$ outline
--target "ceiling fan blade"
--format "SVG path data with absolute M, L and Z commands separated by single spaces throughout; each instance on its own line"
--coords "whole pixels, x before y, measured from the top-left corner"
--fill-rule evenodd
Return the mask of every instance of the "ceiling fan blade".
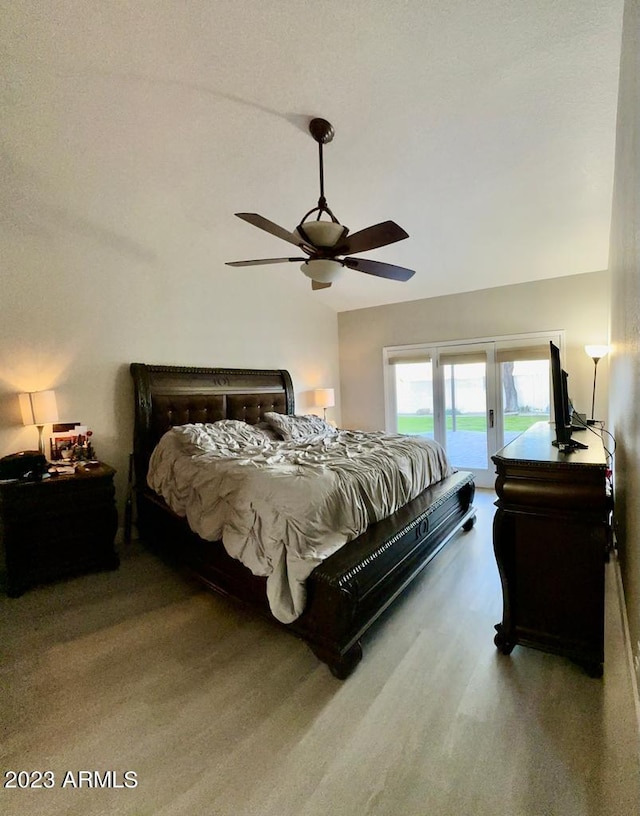
M 305 257 L 284 257 L 282 258 L 248 260 L 232 262 L 226 262 L 226 265 L 237 267 L 264 265 L 289 262 L 304 261 L 309 260 Z
M 311 286 L 312 290 L 316 290 L 323 289 L 331 287 L 332 283 L 325 283 L 319 282 L 315 280 L 311 280 Z
M 407 232 L 392 221 L 389 220 L 372 226 L 347 236 L 345 240 L 335 250 L 335 254 L 353 254 L 377 248 L 391 244 L 409 237 Z
M 300 236 L 255 213 L 235 213 L 236 216 L 252 225 L 257 227 L 273 235 L 302 248 L 306 247 L 306 244 Z
M 415 273 L 415 271 L 399 266 L 377 261 L 367 259 L 349 258 L 343 260 L 344 265 L 352 269 L 368 274 L 388 279 L 405 282 L 411 278 Z

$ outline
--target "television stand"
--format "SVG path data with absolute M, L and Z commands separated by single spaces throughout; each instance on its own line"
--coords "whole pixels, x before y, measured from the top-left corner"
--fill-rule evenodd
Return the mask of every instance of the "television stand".
M 585 668 L 591 676 L 601 677 L 604 658 L 604 571 L 610 545 L 611 500 L 607 492 L 607 459 L 603 444 L 596 435 L 589 450 L 576 449 L 570 457 L 553 446 L 554 428 L 543 421 L 533 426 L 492 456 L 497 472 L 495 488 L 498 498 L 494 520 L 494 550 L 503 590 L 503 618 L 496 626 L 495 646 L 507 656 L 517 644 L 569 657 Z

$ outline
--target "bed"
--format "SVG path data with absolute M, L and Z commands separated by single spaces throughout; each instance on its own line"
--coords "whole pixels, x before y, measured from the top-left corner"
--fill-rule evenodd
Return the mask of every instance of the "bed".
M 228 554 L 221 542 L 206 540 L 193 531 L 182 514 L 173 511 L 159 493 L 151 489 L 147 480 L 150 460 L 168 431 L 238 420 L 257 427 L 263 423 L 266 415 L 295 416 L 294 393 L 290 376 L 286 370 L 236 369 L 169 366 L 132 363 L 130 369 L 134 384 L 135 421 L 133 454 L 137 529 L 141 540 L 186 564 L 206 586 L 251 606 L 305 641 L 337 678 L 345 679 L 362 658 L 361 637 L 439 551 L 460 530 L 470 530 L 475 521 L 473 477 L 467 472 L 456 472 L 431 485 L 387 517 L 368 525 L 367 529 L 330 554 L 314 567 L 305 581 L 305 601 L 303 611 L 289 623 L 282 623 L 273 615 L 267 595 L 267 579 Z

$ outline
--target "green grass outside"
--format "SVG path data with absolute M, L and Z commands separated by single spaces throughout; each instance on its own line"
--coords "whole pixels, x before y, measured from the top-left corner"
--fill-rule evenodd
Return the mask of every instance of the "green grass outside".
M 408 434 L 433 433 L 433 416 L 425 415 L 398 415 L 398 432 Z M 522 432 L 538 421 L 549 421 L 549 416 L 542 414 L 509 414 L 504 417 L 504 432 Z M 486 415 L 457 415 L 456 420 L 456 430 L 465 431 L 486 431 Z M 452 417 L 447 415 L 446 420 L 447 430 L 453 430 Z

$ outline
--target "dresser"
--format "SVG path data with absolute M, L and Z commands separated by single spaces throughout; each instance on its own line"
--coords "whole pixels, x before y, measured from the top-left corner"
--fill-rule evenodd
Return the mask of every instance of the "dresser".
M 42 480 L 5 482 L 0 484 L 0 548 L 5 568 L 7 593 L 15 598 L 32 586 L 89 571 L 118 568 L 119 561 L 114 545 L 117 522 L 113 483 L 114 469 L 102 462 L 89 465 L 78 465 L 74 474 L 53 476 Z
M 599 433 L 580 432 L 579 440 L 588 445 L 587 449 L 563 454 L 552 443 L 556 435 L 552 424 L 541 422 L 533 426 L 492 456 L 497 474 L 495 486 L 497 497 L 493 531 L 494 550 L 503 591 L 503 618 L 496 626 L 495 645 L 507 656 L 517 644 L 570 657 L 593 676 L 602 676 L 604 657 L 604 571 L 610 545 L 611 498 L 608 490 L 606 453 Z

